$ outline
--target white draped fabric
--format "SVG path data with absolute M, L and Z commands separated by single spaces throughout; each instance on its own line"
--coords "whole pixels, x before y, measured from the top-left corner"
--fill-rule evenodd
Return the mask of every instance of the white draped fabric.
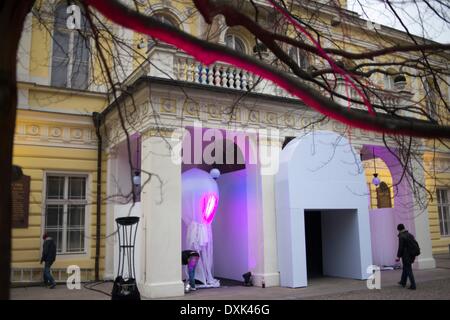
M 199 169 L 195 168 L 182 173 L 182 212 L 183 228 L 185 228 L 183 243 L 183 250 L 195 250 L 199 252 L 200 258 L 197 265 L 195 274 L 197 280 L 201 281 L 205 287 L 216 287 L 220 286 L 219 281 L 213 277 L 212 271 L 213 265 L 213 241 L 211 223 L 205 222 L 202 211 L 203 210 L 202 203 L 205 195 L 212 194 L 219 198 L 217 182 L 208 173 Z

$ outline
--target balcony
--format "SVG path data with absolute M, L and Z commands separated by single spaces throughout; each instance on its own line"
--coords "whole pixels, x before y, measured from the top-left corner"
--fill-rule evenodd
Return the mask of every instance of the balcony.
M 208 66 L 203 64 L 192 57 L 182 52 L 171 46 L 165 45 L 159 45 L 152 48 L 149 53 L 150 60 L 151 64 L 145 63 L 132 74 L 126 82 L 130 84 L 140 77 L 145 75 L 158 78 L 173 79 L 179 81 L 196 84 L 200 86 L 221 88 L 234 90 L 242 93 L 250 91 L 254 93 L 274 96 L 286 98 L 298 99 L 273 83 L 243 69 L 227 64 L 219 62 Z M 381 105 L 388 109 L 404 106 L 412 98 L 412 94 L 404 91 L 396 91 L 382 90 L 378 88 L 373 88 L 370 99 L 373 104 Z M 336 91 L 345 96 L 349 96 L 350 100 L 355 100 L 362 101 L 355 89 L 346 85 L 344 81 L 338 81 Z M 366 106 L 352 102 L 348 99 L 336 98 L 335 100 L 342 105 L 347 106 L 350 102 L 350 107 L 367 110 Z
M 384 109 L 377 108 L 375 112 L 382 113 L 388 113 L 388 111 L 392 111 L 400 109 L 396 114 L 403 116 L 417 117 L 412 114 L 407 114 L 407 111 L 401 109 L 401 108 L 413 103 L 412 100 L 413 94 L 409 92 L 405 91 L 386 90 L 374 86 L 370 88 L 368 95 L 370 102 L 374 105 L 379 106 Z M 362 101 L 362 98 L 354 88 L 349 85 L 346 85 L 345 81 L 339 80 L 336 91 L 345 96 L 349 97 L 348 99 L 338 98 L 335 100 L 343 106 L 349 106 L 358 109 L 367 110 L 367 107 L 363 104 L 352 102 L 355 101 Z

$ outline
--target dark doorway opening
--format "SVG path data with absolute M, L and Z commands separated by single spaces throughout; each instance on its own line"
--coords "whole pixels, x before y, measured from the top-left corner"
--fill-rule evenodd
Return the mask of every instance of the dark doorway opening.
M 322 240 L 322 215 L 320 211 L 305 211 L 304 220 L 305 218 L 305 240 L 306 250 L 307 270 L 307 274 L 308 278 L 323 277 L 323 263 Z

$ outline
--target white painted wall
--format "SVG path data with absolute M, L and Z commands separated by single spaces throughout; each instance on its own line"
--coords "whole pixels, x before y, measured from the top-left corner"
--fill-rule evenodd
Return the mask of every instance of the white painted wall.
M 304 228 L 304 210 L 313 209 L 336 209 L 357 210 L 357 233 L 353 233 L 352 241 L 356 242 L 359 247 L 359 259 L 351 262 L 355 265 L 351 273 L 351 278 L 362 279 L 367 279 L 366 269 L 372 262 L 369 216 L 367 204 L 367 187 L 360 159 L 346 139 L 333 132 L 325 131 L 315 131 L 304 136 L 293 140 L 283 149 L 280 155 L 280 169 L 276 177 L 277 236 L 278 246 L 278 254 L 281 286 L 302 287 L 307 285 L 307 279 Z
M 212 225 L 213 231 L 214 262 L 213 264 L 214 276 L 217 277 L 242 281 L 242 275 L 248 271 L 249 264 L 248 260 L 248 240 L 247 197 L 246 170 L 240 170 L 221 175 L 217 180 L 219 188 L 220 201 L 215 218 Z

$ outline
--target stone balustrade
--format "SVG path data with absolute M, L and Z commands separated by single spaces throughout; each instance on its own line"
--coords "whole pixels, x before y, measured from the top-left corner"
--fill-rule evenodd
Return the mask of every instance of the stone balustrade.
M 227 64 L 219 62 L 209 65 L 203 64 L 192 57 L 169 46 L 158 46 L 153 48 L 150 54 L 150 60 L 152 64 L 149 71 L 145 71 L 148 75 L 153 76 L 178 80 L 208 86 L 225 88 L 243 91 L 249 91 L 257 93 L 272 95 L 289 98 L 297 98 L 270 81 L 260 78 L 252 73 L 240 68 Z M 406 92 L 400 92 L 375 89 L 374 93 L 370 93 L 370 101 L 374 104 L 385 106 L 387 108 L 393 108 L 404 105 L 411 94 Z M 347 96 L 352 100 L 362 100 L 354 88 L 346 85 L 344 81 L 339 81 L 337 85 L 337 91 L 342 95 Z M 344 106 L 348 106 L 350 103 L 350 107 L 367 110 L 366 106 L 360 104 L 349 102 L 349 99 L 336 98 L 336 101 Z
M 245 70 L 229 65 L 221 63 L 216 63 L 208 66 L 203 64 L 192 58 L 191 57 L 180 57 L 176 57 L 174 62 L 174 74 L 176 79 L 179 80 L 201 84 L 212 86 L 235 89 L 238 90 L 248 90 L 254 89 L 254 83 L 255 76 L 251 73 Z

